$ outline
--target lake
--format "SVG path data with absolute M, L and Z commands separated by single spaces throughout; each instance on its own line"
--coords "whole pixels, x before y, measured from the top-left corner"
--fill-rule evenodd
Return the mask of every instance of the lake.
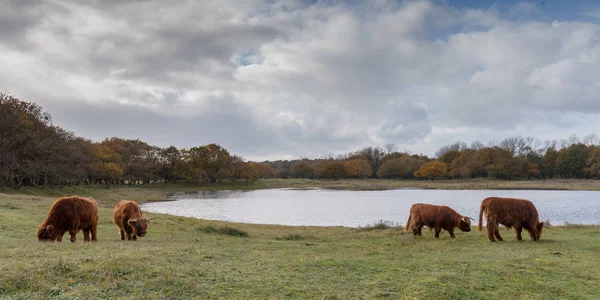
M 561 225 L 566 223 L 589 224 L 600 224 L 600 191 L 552 191 L 530 190 L 438 190 L 404 189 L 377 191 L 352 191 L 319 189 L 303 190 L 281 189 L 267 189 L 246 191 L 205 191 L 190 193 L 176 193 L 168 195 L 167 201 L 142 204 L 143 211 L 214 220 L 248 223 L 293 225 L 336 226 L 358 227 L 384 220 L 398 223 L 403 226 L 408 217 L 410 206 L 415 203 L 426 203 L 450 206 L 460 213 L 478 219 L 480 202 L 486 197 L 494 196 L 522 198 L 531 200 L 537 208 L 542 221 L 549 220 L 552 225 Z

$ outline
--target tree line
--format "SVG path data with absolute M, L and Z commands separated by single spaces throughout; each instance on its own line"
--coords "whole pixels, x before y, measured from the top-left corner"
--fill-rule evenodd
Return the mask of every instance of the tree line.
M 370 147 L 334 158 L 315 160 L 306 159 L 289 161 L 274 161 L 269 163 L 281 178 L 368 178 L 403 179 L 411 178 L 432 180 L 445 178 L 460 179 L 486 178 L 511 180 L 516 179 L 542 179 L 563 178 L 596 179 L 600 177 L 600 138 L 595 134 L 590 134 L 581 139 L 574 134 L 565 140 L 540 141 L 531 137 L 510 137 L 499 142 L 492 141 L 485 145 L 481 142 L 474 142 L 469 146 L 462 141 L 443 147 L 436 152 L 435 158 L 396 151 L 394 145 L 388 145 L 384 148 Z
M 249 183 L 262 178 L 274 176 L 272 168 L 267 163 L 248 162 L 236 155 L 232 155 L 224 148 L 216 144 L 180 149 L 173 146 L 165 148 L 150 145 L 142 141 L 113 137 L 100 142 L 94 142 L 76 135 L 53 124 L 51 116 L 36 104 L 20 100 L 6 93 L 0 93 L 0 188 L 28 186 L 58 186 L 84 184 L 127 184 L 131 185 L 158 182 L 188 181 L 193 182 L 217 182 L 228 180 L 235 183 L 240 180 Z
M 225 180 L 234 183 L 242 181 L 248 184 L 262 178 L 298 178 L 321 179 L 366 178 L 399 179 L 432 179 L 449 178 L 458 179 L 481 178 L 507 179 L 576 178 L 600 178 L 600 139 L 594 134 L 590 134 L 581 139 L 574 135 L 565 140 L 543 142 L 533 138 L 511 137 L 499 142 L 493 141 L 485 145 L 481 142 L 474 142 L 469 145 L 459 142 L 443 147 L 437 151 L 434 158 L 400 151 L 391 143 L 383 147 L 368 147 L 334 157 L 315 159 L 282 160 L 259 162 L 246 161 L 240 156 L 231 154 L 218 144 L 210 144 L 191 148 L 157 147 L 142 141 L 115 137 L 96 142 L 76 135 L 53 124 L 51 116 L 36 104 L 20 100 L 6 93 L 0 93 L 0 188 L 27 186 L 55 186 L 85 184 L 144 184 L 156 182 L 221 182 Z

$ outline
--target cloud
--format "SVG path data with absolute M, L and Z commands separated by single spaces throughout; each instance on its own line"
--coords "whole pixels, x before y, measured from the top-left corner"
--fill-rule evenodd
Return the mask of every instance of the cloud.
M 533 14 L 535 14 L 539 13 L 539 12 L 535 3 L 533 2 L 518 2 L 518 3 L 511 5 L 509 9 L 509 14 L 513 17 L 519 18 L 520 17 L 527 17 Z
M 23 99 L 36 102 L 48 109 L 59 123 L 81 135 L 98 139 L 115 135 L 142 139 L 157 145 L 185 147 L 216 142 L 245 157 L 311 157 L 354 150 L 365 146 L 395 143 L 402 149 L 432 154 L 447 141 L 501 139 L 509 135 L 547 136 L 557 132 L 556 115 L 570 116 L 559 132 L 578 133 L 585 125 L 576 121 L 594 119 L 600 111 L 600 80 L 596 71 L 600 65 L 600 26 L 580 21 L 543 22 L 528 20 L 528 15 L 539 13 L 533 3 L 519 2 L 508 9 L 512 19 L 503 19 L 498 9 L 455 8 L 448 4 L 426 1 L 370 1 L 366 3 L 286 1 L 183 1 L 171 6 L 161 1 L 86 2 L 57 0 L 43 3 L 10 1 L 0 5 L 0 50 L 0 87 Z

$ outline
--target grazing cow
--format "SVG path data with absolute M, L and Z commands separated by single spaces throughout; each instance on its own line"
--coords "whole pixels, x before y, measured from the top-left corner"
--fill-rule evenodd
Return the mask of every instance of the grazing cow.
M 144 218 L 139 205 L 135 201 L 121 200 L 116 206 L 114 210 L 113 219 L 115 224 L 119 229 L 121 240 L 125 240 L 125 236 L 127 236 L 127 240 L 136 240 L 138 236 L 141 237 L 145 236 L 151 219 Z
M 37 228 L 37 235 L 38 241 L 56 241 L 61 242 L 64 234 L 68 231 L 71 237 L 70 239 L 74 244 L 76 241 L 76 234 L 81 230 L 83 231 L 84 241 L 89 243 L 91 231 L 91 241 L 97 241 L 98 211 L 97 204 L 95 200 L 91 198 L 87 198 L 76 196 L 58 198 L 51 207 L 44 222 Z
M 504 225 L 508 228 L 515 227 L 517 240 L 522 241 L 521 233 L 523 229 L 527 230 L 532 240 L 535 241 L 539 240 L 544 226 L 544 222 L 539 222 L 538 213 L 533 203 L 527 200 L 510 198 L 488 197 L 481 202 L 478 225 L 478 232 L 481 232 L 483 213 L 487 220 L 487 234 L 490 241 L 495 242 L 495 240 L 503 241 L 498 230 L 498 224 Z
M 431 229 L 435 229 L 435 237 L 438 238 L 442 228 L 449 232 L 451 238 L 455 238 L 454 232 L 454 228 L 457 227 L 462 231 L 467 232 L 471 231 L 471 223 L 469 217 L 461 215 L 451 208 L 447 206 L 442 206 L 418 203 L 411 205 L 410 214 L 404 229 L 407 233 L 410 227 L 415 235 L 421 235 L 422 227 L 426 226 Z

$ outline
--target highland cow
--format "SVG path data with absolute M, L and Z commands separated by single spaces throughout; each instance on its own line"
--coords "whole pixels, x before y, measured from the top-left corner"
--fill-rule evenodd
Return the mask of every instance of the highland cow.
M 532 240 L 539 241 L 544 226 L 544 222 L 539 222 L 538 213 L 533 203 L 527 200 L 510 198 L 489 197 L 484 199 L 481 203 L 478 224 L 478 232 L 481 232 L 483 215 L 484 213 L 487 221 L 487 231 L 488 239 L 493 242 L 503 240 L 498 231 L 498 224 L 504 225 L 509 229 L 514 226 L 516 232 L 516 236 L 517 240 L 522 241 L 521 233 L 523 229 L 527 230 Z
M 121 200 L 116 206 L 114 210 L 113 219 L 116 226 L 117 226 L 120 233 L 121 240 L 125 240 L 125 236 L 129 240 L 137 240 L 137 236 L 141 237 L 145 236 L 151 219 L 144 218 L 139 206 L 135 201 Z
M 457 227 L 462 231 L 467 232 L 471 231 L 471 223 L 469 217 L 461 215 L 451 208 L 447 206 L 442 206 L 418 203 L 411 205 L 410 214 L 404 229 L 407 233 L 410 228 L 415 236 L 417 235 L 421 236 L 422 227 L 425 226 L 435 230 L 435 238 L 439 238 L 439 236 L 441 229 L 445 229 L 450 234 L 451 238 L 455 238 L 454 232 L 454 228 Z
M 37 235 L 38 241 L 56 241 L 61 242 L 64 234 L 68 231 L 71 237 L 70 239 L 74 244 L 76 241 L 76 234 L 81 230 L 83 231 L 84 241 L 89 243 L 91 231 L 91 241 L 97 241 L 98 211 L 97 204 L 95 200 L 91 198 L 87 198 L 76 196 L 58 198 L 51 207 L 44 222 L 37 228 Z

